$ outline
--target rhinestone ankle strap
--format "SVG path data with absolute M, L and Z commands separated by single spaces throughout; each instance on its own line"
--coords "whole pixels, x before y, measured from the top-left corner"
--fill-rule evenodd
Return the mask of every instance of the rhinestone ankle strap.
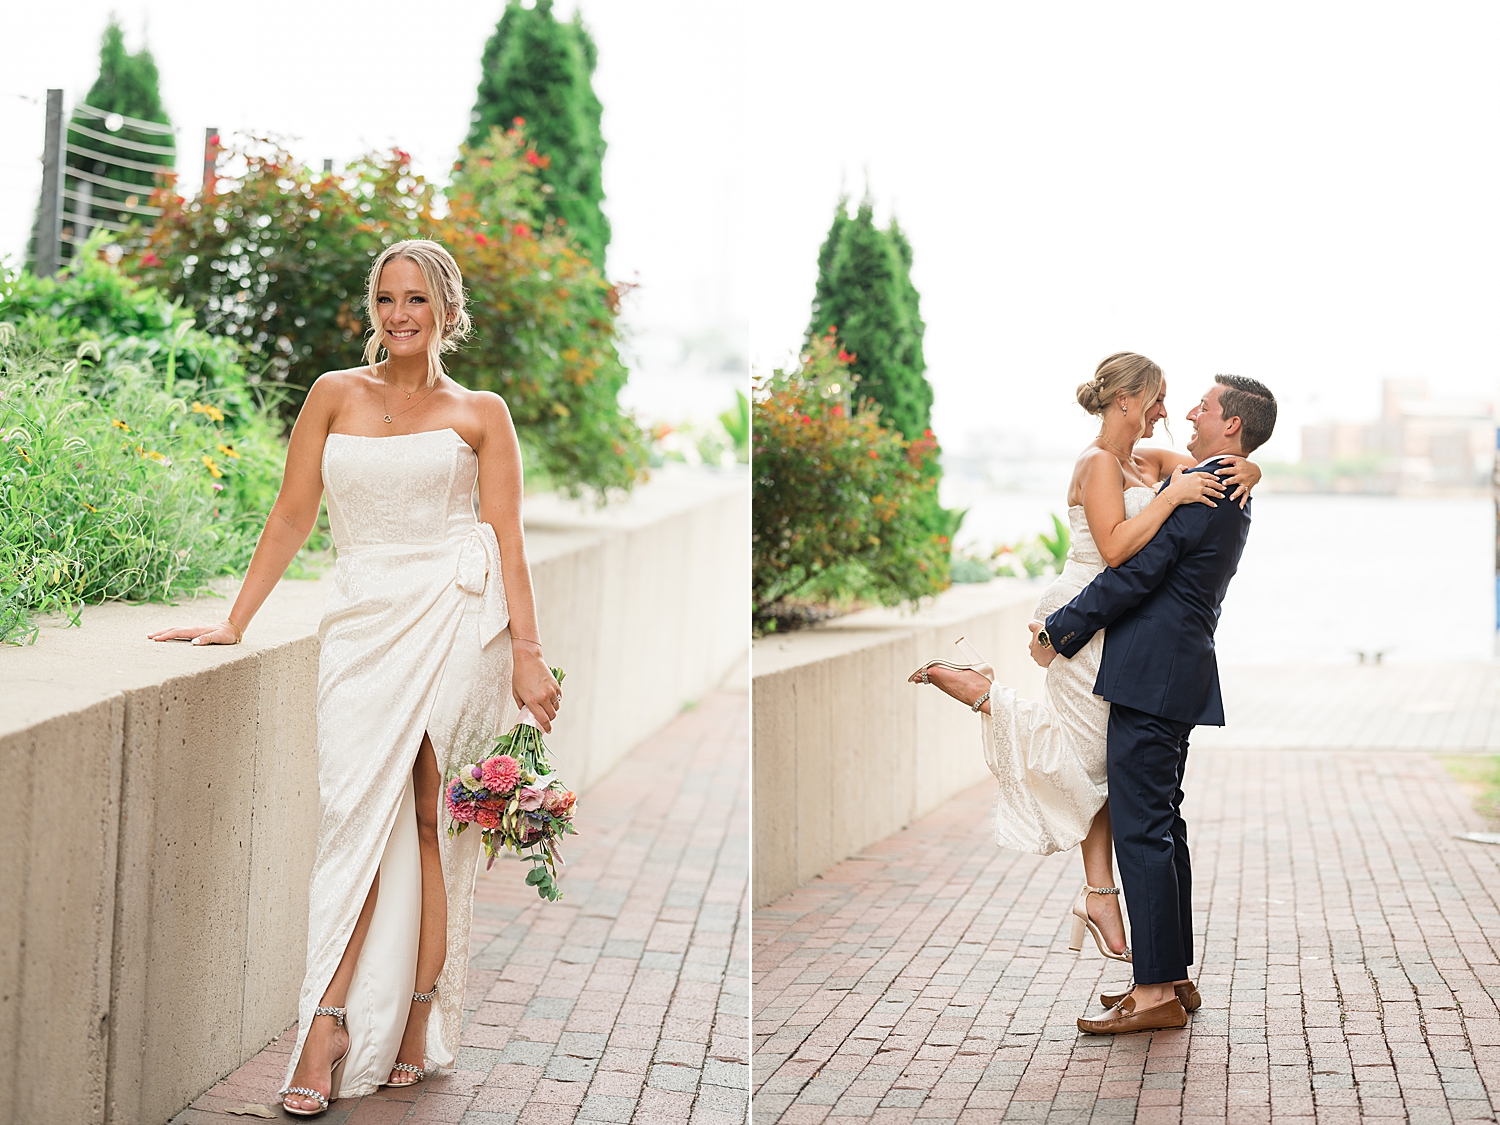
M 430 992 L 424 993 L 414 993 L 412 998 L 414 1002 L 431 1003 L 438 993 L 438 986 L 436 982 Z
M 314 1018 L 321 1016 L 334 1016 L 337 1026 L 342 1027 L 345 1025 L 345 1017 L 347 1009 L 342 1007 L 315 1007 Z

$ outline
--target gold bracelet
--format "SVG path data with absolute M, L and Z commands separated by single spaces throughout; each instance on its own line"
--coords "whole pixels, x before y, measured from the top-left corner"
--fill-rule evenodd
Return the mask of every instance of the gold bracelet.
M 542 647 L 540 641 L 526 638 L 522 638 L 512 637 L 512 643 L 522 643 L 536 645 L 539 649 Z
M 242 643 L 243 637 L 243 631 L 230 618 L 226 617 L 224 624 L 228 625 L 236 634 L 236 644 Z

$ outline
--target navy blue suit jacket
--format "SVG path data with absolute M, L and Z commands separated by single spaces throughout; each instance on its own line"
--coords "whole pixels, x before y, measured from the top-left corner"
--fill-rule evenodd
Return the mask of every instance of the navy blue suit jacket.
M 1224 596 L 1237 567 L 1250 527 L 1250 502 L 1243 511 L 1225 497 L 1214 507 L 1193 503 L 1176 508 L 1156 534 L 1136 555 L 1119 566 L 1104 570 L 1068 604 L 1047 617 L 1046 627 L 1058 654 L 1072 658 L 1099 629 L 1109 629 L 1094 693 L 1109 701 L 1168 719 L 1200 725 L 1224 725 L 1224 718 L 1213 639 Z M 1218 459 L 1212 459 L 1190 471 L 1212 471 Z

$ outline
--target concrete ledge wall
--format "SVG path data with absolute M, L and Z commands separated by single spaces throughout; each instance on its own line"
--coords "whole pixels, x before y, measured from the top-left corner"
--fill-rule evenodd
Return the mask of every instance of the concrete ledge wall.
M 292 1023 L 305 958 L 306 884 L 315 845 L 317 806 L 314 713 L 319 623 L 327 579 L 280 584 L 239 647 L 207 649 L 150 643 L 145 633 L 168 624 L 221 619 L 229 603 L 213 598 L 174 607 L 110 605 L 86 609 L 81 630 L 46 625 L 35 647 L 0 649 L 0 785 L 9 797 L 6 849 L 0 850 L 0 1120 L 31 1123 L 141 1125 L 166 1121 Z M 744 651 L 750 493 L 746 474 L 663 473 L 628 502 L 600 511 L 546 497 L 527 501 L 528 544 L 548 658 L 569 670 L 566 708 L 551 739 L 565 778 L 586 789 L 690 700 L 709 690 Z
M 764 906 L 813 878 L 828 867 L 908 825 L 956 793 L 990 776 L 982 753 L 980 719 L 936 689 L 903 682 L 918 665 L 931 658 L 959 659 L 952 644 L 962 634 L 994 665 L 1000 682 L 1017 688 L 1023 697 L 1038 698 L 1044 675 L 1027 655 L 1028 629 L 1041 584 L 997 579 L 985 585 L 956 586 L 915 615 L 889 610 L 862 611 L 815 629 L 759 639 L 752 646 L 754 798 L 753 891 L 755 906 Z

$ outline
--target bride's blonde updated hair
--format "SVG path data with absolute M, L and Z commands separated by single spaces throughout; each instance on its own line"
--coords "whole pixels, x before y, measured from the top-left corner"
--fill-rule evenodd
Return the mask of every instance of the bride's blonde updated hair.
M 414 262 L 421 271 L 434 314 L 437 332 L 428 342 L 428 386 L 434 385 L 445 370 L 440 358 L 440 353 L 455 350 L 473 329 L 467 309 L 462 275 L 454 258 L 441 244 L 430 240 L 405 240 L 387 247 L 373 264 L 368 279 L 366 300 L 367 314 L 371 326 L 364 350 L 366 364 L 374 365 L 385 346 L 386 334 L 377 301 L 382 270 L 392 261 L 404 259 Z
M 1154 362 L 1136 353 L 1118 352 L 1107 357 L 1099 363 L 1092 379 L 1078 386 L 1076 395 L 1078 403 L 1091 415 L 1101 415 L 1122 391 L 1129 397 L 1137 397 L 1148 391 L 1151 402 L 1158 396 L 1163 379 L 1162 369 Z

